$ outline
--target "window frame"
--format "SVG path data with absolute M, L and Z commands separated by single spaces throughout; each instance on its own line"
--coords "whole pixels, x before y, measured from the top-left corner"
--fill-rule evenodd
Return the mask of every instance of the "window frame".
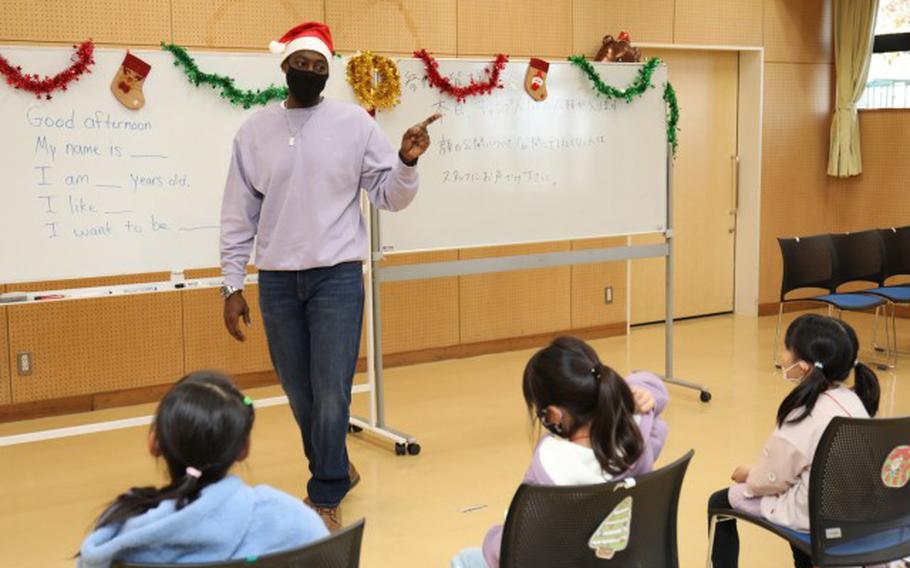
M 881 34 L 874 36 L 873 53 L 910 52 L 910 32 L 901 32 L 903 33 Z
M 900 33 L 878 34 L 874 36 L 873 47 L 872 54 L 878 54 L 905 52 L 910 53 L 910 32 L 898 32 Z M 881 107 L 873 106 L 871 107 L 857 107 L 858 112 L 910 112 L 910 106 L 896 107 Z

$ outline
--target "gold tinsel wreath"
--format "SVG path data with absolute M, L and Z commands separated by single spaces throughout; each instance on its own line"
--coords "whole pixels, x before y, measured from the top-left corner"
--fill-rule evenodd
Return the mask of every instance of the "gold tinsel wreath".
M 366 51 L 350 59 L 347 65 L 347 79 L 359 101 L 364 107 L 371 111 L 378 110 L 390 110 L 398 104 L 401 92 L 400 77 L 396 64 L 389 58 Z M 378 75 L 378 83 L 374 83 L 374 75 Z

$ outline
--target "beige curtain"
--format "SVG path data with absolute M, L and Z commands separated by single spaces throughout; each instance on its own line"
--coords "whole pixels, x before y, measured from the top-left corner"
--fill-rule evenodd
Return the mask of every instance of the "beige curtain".
M 834 0 L 834 47 L 836 74 L 836 107 L 831 126 L 828 171 L 829 176 L 846 177 L 861 174 L 862 168 L 860 134 L 856 103 L 862 96 L 867 79 L 873 44 L 875 24 L 879 0 Z

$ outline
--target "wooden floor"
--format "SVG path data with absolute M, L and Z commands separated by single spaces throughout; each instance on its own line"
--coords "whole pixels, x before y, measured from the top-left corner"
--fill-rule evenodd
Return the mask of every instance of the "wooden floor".
M 519 388 L 521 372 L 531 350 L 388 370 L 387 375 L 387 414 L 390 425 L 417 436 L 424 449 L 419 457 L 399 457 L 371 442 L 351 438 L 348 448 L 364 480 L 344 503 L 345 520 L 367 517 L 363 563 L 366 568 L 444 567 L 461 547 L 479 545 L 488 526 L 500 520 L 531 456 L 532 442 Z M 708 385 L 715 396 L 710 404 L 701 404 L 695 392 L 671 386 L 671 403 L 666 414 L 671 433 L 660 462 L 665 463 L 693 447 L 696 453 L 683 488 L 679 518 L 681 567 L 704 567 L 706 543 L 705 501 L 711 492 L 726 485 L 734 465 L 751 462 L 772 427 L 775 409 L 789 386 L 773 375 L 770 361 L 775 319 L 723 316 L 678 323 L 676 339 L 676 374 Z M 19 568 L 50 568 L 74 565 L 71 558 L 102 505 L 131 484 L 159 482 L 159 469 L 145 451 L 145 427 L 0 448 L 0 533 L 3 545 L 0 565 Z M 262 409 L 257 416 L 251 459 L 237 471 L 251 483 L 266 483 L 299 495 L 305 482 L 305 466 L 296 429 L 287 406 Z M 663 369 L 663 327 L 636 328 L 630 336 L 594 342 L 604 361 L 620 370 Z M 147 414 L 153 407 L 145 405 L 88 414 L 0 425 L 0 436 Z M 757 531 L 743 530 L 743 566 L 778 568 L 790 565 L 787 547 Z M 882 372 L 882 416 L 910 413 L 910 357 L 902 358 L 896 373 Z M 867 345 L 872 320 L 860 316 L 851 318 Z M 280 394 L 275 387 L 249 393 L 258 398 Z M 900 322 L 906 350 L 910 322 Z

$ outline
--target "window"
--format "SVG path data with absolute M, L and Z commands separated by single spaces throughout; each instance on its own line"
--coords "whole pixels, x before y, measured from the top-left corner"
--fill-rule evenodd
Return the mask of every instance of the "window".
M 889 108 L 910 108 L 910 0 L 880 0 L 876 24 L 873 52 L 865 91 L 857 106 L 862 109 Z

